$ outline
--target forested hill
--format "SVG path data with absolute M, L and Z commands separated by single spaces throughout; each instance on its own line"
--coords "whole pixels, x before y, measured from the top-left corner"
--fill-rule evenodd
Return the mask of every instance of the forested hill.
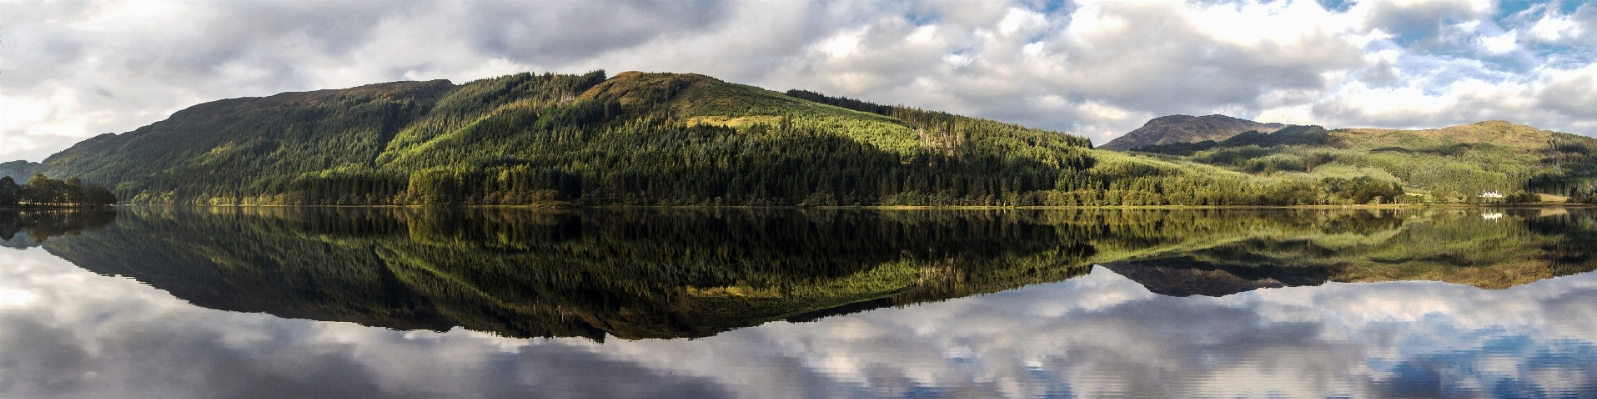
M 1291 126 L 1271 133 L 1245 132 L 1224 140 L 1140 146 L 1131 150 L 1135 153 L 1156 154 L 1164 161 L 1198 163 L 1256 175 L 1268 175 L 1333 183 L 1362 179 L 1401 185 L 1408 195 L 1434 202 L 1482 202 L 1481 192 L 1498 192 L 1511 202 L 1541 200 L 1540 194 L 1573 198 L 1575 202 L 1597 202 L 1591 195 L 1597 188 L 1597 139 L 1501 121 L 1488 121 L 1435 129 L 1325 129 L 1318 126 Z
M 38 164 L 7 165 L 109 185 L 128 203 L 229 204 L 504 204 L 777 205 L 998 204 L 1037 200 L 1039 191 L 1055 189 L 1060 173 L 1093 167 L 1086 138 L 938 112 L 891 106 L 887 115 L 858 111 L 693 74 L 623 73 L 610 78 L 598 71 L 581 75 L 519 74 L 456 85 L 446 81 L 384 83 L 353 88 L 224 100 L 197 105 L 129 133 L 95 136 Z

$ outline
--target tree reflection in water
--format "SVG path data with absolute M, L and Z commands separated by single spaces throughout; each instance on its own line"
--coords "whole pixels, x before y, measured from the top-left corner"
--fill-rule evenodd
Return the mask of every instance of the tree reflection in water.
M 1488 221 L 1462 211 L 1160 210 L 865 211 L 861 210 L 586 210 L 359 208 L 126 208 L 119 213 L 62 211 L 0 214 L 0 233 L 9 239 L 20 231 L 54 254 L 99 274 L 129 276 L 202 307 L 395 328 L 445 331 L 457 326 L 509 337 L 665 338 L 702 337 L 777 320 L 810 321 L 830 316 L 990 293 L 1081 276 L 1099 263 L 1159 294 L 1222 296 L 1261 288 L 1418 279 L 1499 288 L 1596 269 L 1597 220 L 1591 211 L 1506 210 L 1508 220 Z

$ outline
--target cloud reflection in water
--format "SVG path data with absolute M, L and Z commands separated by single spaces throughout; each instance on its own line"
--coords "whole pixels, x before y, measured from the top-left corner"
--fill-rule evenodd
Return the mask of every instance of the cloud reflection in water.
M 347 323 L 283 319 L 264 314 L 226 312 L 197 307 L 131 279 L 96 275 L 36 249 L 0 251 L 8 266 L 0 267 L 0 397 L 303 397 L 762 397 L 1085 397 L 1130 396 L 1322 397 L 1597 396 L 1597 283 L 1597 272 L 1561 277 L 1496 291 L 1436 282 L 1330 283 L 1319 286 L 1263 289 L 1217 298 L 1160 296 L 1102 267 L 1081 278 L 987 295 L 796 323 L 776 322 L 693 340 L 510 339 L 467 330 L 402 332 Z

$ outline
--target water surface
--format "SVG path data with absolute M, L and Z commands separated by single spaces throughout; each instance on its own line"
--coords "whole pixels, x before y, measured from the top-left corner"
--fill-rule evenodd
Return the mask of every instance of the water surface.
M 596 211 L 234 208 L 216 209 L 132 208 L 97 212 L 0 212 L 0 277 L 0 397 L 36 397 L 574 397 L 1594 397 L 1597 389 L 1597 213 L 1579 209 L 1438 210 L 1405 212 L 1264 210 L 877 211 L 631 210 Z

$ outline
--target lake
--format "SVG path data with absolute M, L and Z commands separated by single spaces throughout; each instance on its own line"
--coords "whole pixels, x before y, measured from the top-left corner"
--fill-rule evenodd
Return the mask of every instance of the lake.
M 0 211 L 0 342 L 1 398 L 655 398 L 740 398 L 1403 397 L 1597 397 L 1597 210 L 1576 208 L 1373 210 L 811 210 L 689 209 L 131 208 L 88 211 Z

